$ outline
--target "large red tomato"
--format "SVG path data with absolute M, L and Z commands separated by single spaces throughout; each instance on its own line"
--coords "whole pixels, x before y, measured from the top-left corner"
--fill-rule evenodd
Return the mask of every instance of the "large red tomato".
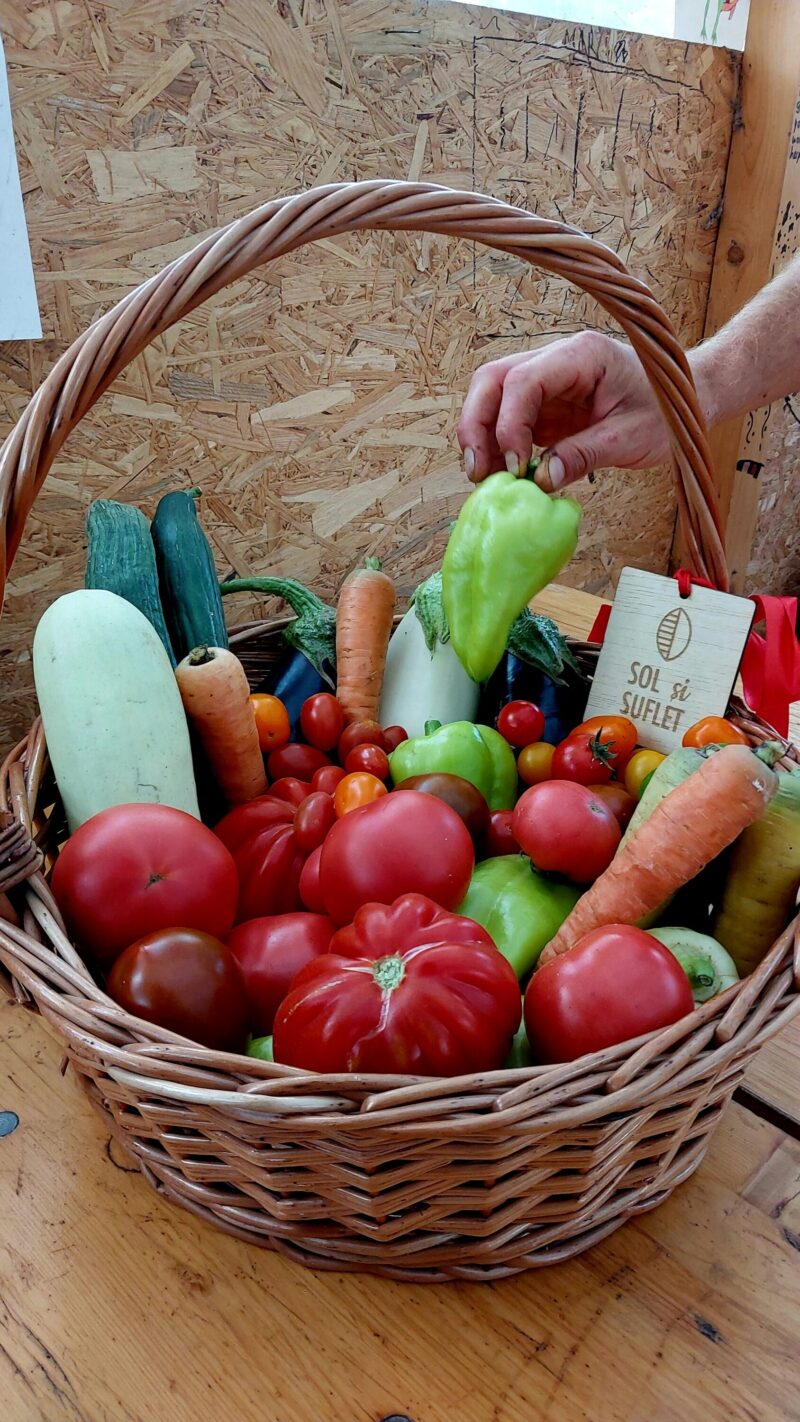
M 273 1042 L 275 1061 L 327 1074 L 349 1071 L 450 1076 L 499 1068 L 505 1060 L 522 1011 L 516 974 L 482 927 L 465 917 L 446 912 L 420 894 L 407 894 L 388 906 L 371 903 L 360 909 L 353 923 L 334 936 L 328 954 L 315 959 L 299 972 L 275 1019 Z
M 238 966 L 251 1006 L 252 1028 L 255 1036 L 271 1034 L 276 1011 L 285 997 L 297 972 L 309 962 L 328 950 L 335 928 L 331 918 L 313 913 L 298 912 L 251 920 L 236 927 L 228 940 L 228 947 Z
M 578 884 L 590 883 L 607 868 L 620 842 L 621 829 L 612 809 L 584 786 L 571 781 L 552 780 L 532 786 L 520 798 L 513 813 L 512 830 L 519 846 L 539 870 L 562 874 Z
M 232 955 L 222 942 L 207 934 L 178 928 L 170 928 L 150 935 L 129 946 L 115 962 L 108 979 L 108 992 L 126 1011 L 213 1049 L 238 1052 L 244 1051 L 250 1016 L 249 1004 L 239 971 Z
M 403 893 L 423 893 L 446 909 L 455 909 L 464 897 L 475 865 L 471 836 L 456 811 L 436 796 L 400 789 L 342 816 L 324 842 L 320 862 L 320 883 L 326 910 L 338 925 L 351 922 L 360 906 L 367 903 L 391 903 Z
M 188 814 L 164 805 L 136 803 L 108 808 L 85 822 L 70 838 L 55 863 L 51 887 L 73 938 L 99 962 L 109 963 L 131 943 L 154 931 L 179 925 L 225 939 L 233 924 L 238 890 L 236 868 L 230 854 L 214 833 Z
M 296 817 L 301 812 L 298 806 L 267 794 L 231 810 L 216 827 L 215 833 L 233 856 L 239 879 L 239 893 L 236 922 L 269 915 L 291 912 L 300 908 L 299 880 L 309 849 L 302 847 L 295 832 Z
M 524 1011 L 527 1034 L 536 1060 L 544 1062 L 566 1062 L 669 1025 L 693 1010 L 693 997 L 688 977 L 675 957 L 651 935 L 635 927 L 609 925 L 590 932 L 573 947 L 534 972 L 526 991 Z

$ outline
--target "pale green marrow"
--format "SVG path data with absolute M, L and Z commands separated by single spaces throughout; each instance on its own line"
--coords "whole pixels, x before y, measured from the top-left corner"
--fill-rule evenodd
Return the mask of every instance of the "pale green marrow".
M 49 753 L 71 832 L 99 811 L 114 805 L 137 802 L 166 804 L 200 818 L 188 729 L 176 680 L 164 646 L 146 616 L 123 598 L 105 590 L 80 590 L 63 595 L 46 610 L 37 627 L 33 649 L 34 677 Z

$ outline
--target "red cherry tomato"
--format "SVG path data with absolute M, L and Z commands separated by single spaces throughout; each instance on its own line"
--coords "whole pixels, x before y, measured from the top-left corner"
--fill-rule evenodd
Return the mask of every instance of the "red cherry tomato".
M 587 734 L 591 736 L 600 736 L 603 743 L 607 743 L 615 753 L 614 768 L 617 773 L 625 766 L 636 747 L 638 734 L 637 729 L 632 721 L 621 715 L 593 716 L 576 727 L 572 734 Z
M 602 740 L 598 733 L 573 732 L 557 746 L 551 762 L 551 779 L 566 780 L 585 785 L 606 783 L 611 780 L 615 766 L 614 750 L 610 743 Z
M 282 800 L 297 807 L 312 793 L 312 785 L 308 781 L 300 780 L 295 777 L 287 776 L 276 780 L 269 788 L 270 798 Z
M 324 752 L 330 752 L 336 747 L 345 725 L 345 711 L 332 693 L 320 692 L 308 698 L 302 706 L 300 716 L 300 727 L 305 740 L 311 745 Z
M 625 830 L 636 808 L 637 801 L 628 792 L 621 783 L 611 783 L 603 785 L 593 785 L 589 787 L 591 793 L 598 797 L 609 806 L 619 823 L 621 830 Z
M 490 813 L 488 826 L 480 842 L 480 858 L 487 858 L 518 854 L 519 846 L 513 832 L 513 810 L 498 810 Z
M 268 694 L 256 693 L 249 697 L 253 709 L 262 752 L 267 753 L 286 745 L 290 739 L 291 729 L 289 718 L 285 705 L 279 698 Z
M 605 870 L 613 857 L 621 837 L 620 827 L 610 807 L 583 786 L 571 781 L 552 780 L 532 787 L 521 796 L 513 813 L 512 827 L 519 846 L 539 870 L 561 874 L 576 883 L 590 883 Z
M 394 751 L 398 746 L 409 738 L 407 733 L 403 727 L 399 726 L 391 726 L 383 729 L 383 736 L 387 753 Z
M 469 832 L 456 811 L 436 796 L 402 789 L 386 794 L 382 785 L 383 797 L 339 819 L 323 844 L 320 873 L 326 910 L 337 924 L 350 923 L 360 905 L 372 902 L 390 903 L 404 893 L 423 893 L 447 909 L 456 909 L 465 895 L 474 868 L 474 850 Z
M 331 763 L 328 756 L 313 746 L 291 743 L 271 753 L 268 759 L 267 767 L 270 780 L 277 780 L 287 777 L 291 777 L 310 782 L 313 775 L 320 768 Z
M 328 951 L 335 928 L 330 917 L 314 913 L 297 912 L 250 920 L 236 927 L 228 940 L 228 947 L 236 962 L 250 1003 L 251 1028 L 255 1036 L 268 1035 L 272 1032 L 275 1014 L 289 991 L 293 978 L 307 964 Z
M 340 818 L 359 808 L 369 804 L 388 793 L 386 785 L 375 776 L 366 772 L 346 773 L 343 780 L 337 785 L 333 799 L 336 816 Z
M 609 925 L 592 931 L 565 953 L 551 960 L 533 974 L 525 995 L 524 1011 L 527 1034 L 536 1061 L 567 1062 L 666 1026 L 692 1012 L 694 1004 L 689 979 L 677 959 L 652 936 L 633 926 Z
M 333 797 L 320 790 L 307 796 L 297 810 L 294 825 L 295 839 L 301 850 L 310 852 L 321 845 L 336 819 Z
M 344 777 L 346 772 L 340 766 L 328 765 L 322 767 L 314 773 L 311 782 L 311 790 L 316 791 L 322 791 L 332 796 L 337 786 Z
M 299 894 L 302 904 L 310 911 L 317 914 L 326 914 L 320 883 L 320 862 L 323 845 L 321 845 L 310 853 L 301 872 L 299 882 Z
M 383 731 L 378 722 L 373 720 L 364 720 L 351 723 L 343 732 L 338 745 L 338 759 L 343 766 L 352 748 L 360 744 L 372 744 L 386 751 L 387 748 Z
M 116 961 L 109 975 L 107 985 L 110 996 L 128 1012 L 215 1050 L 244 1052 L 250 1016 L 248 999 L 234 956 L 222 942 L 206 933 L 180 928 L 169 928 L 151 934 L 130 945 Z
M 164 805 L 138 803 L 107 808 L 84 823 L 69 839 L 56 860 L 52 877 L 52 890 L 73 938 L 93 957 L 106 965 L 130 945 L 151 933 L 177 924 L 225 939 L 233 924 L 238 890 L 237 870 L 228 848 L 193 816 Z
M 521 700 L 513 700 L 502 708 L 497 718 L 497 730 L 513 747 L 522 748 L 541 740 L 545 726 L 545 717 L 539 708 L 532 702 Z
M 345 762 L 345 769 L 347 773 L 366 772 L 385 782 L 389 776 L 389 763 L 387 755 L 380 747 L 367 744 L 361 744 L 354 747 L 349 753 Z
M 550 778 L 553 759 L 555 754 L 555 747 L 546 742 L 541 741 L 526 746 L 519 753 L 517 764 L 519 778 L 527 785 L 537 784 Z

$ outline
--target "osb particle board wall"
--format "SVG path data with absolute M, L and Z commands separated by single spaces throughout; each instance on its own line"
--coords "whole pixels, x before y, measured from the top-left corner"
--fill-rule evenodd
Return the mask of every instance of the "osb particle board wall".
M 97 0 L 58 0 L 32 9 L 0 0 L 24 191 L 46 339 L 0 350 L 0 408 L 7 428 L 61 351 L 97 314 L 204 234 L 271 196 L 331 180 L 373 176 L 423 177 L 492 193 L 578 224 L 617 249 L 635 272 L 649 279 L 688 344 L 701 331 L 729 140 L 736 73 L 726 53 L 431 0 Z M 221 571 L 290 573 L 331 594 L 354 560 L 376 551 L 407 592 L 435 563 L 465 490 L 453 428 L 471 371 L 483 360 L 524 346 L 545 334 L 605 325 L 603 314 L 577 292 L 502 256 L 437 239 L 367 235 L 293 255 L 229 289 L 153 344 L 74 433 L 39 499 L 13 578 L 3 624 L 3 741 L 23 727 L 32 709 L 28 647 L 35 622 L 50 598 L 82 581 L 85 507 L 98 495 L 135 501 L 149 511 L 164 490 L 197 484 Z M 580 553 L 567 576 L 591 590 L 608 591 L 624 562 L 665 567 L 675 508 L 664 474 L 610 477 L 581 493 L 587 509 Z

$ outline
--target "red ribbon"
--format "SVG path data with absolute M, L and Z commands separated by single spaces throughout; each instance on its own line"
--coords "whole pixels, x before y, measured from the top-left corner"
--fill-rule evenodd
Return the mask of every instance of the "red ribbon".
M 764 634 L 751 630 L 740 668 L 745 700 L 749 708 L 785 738 L 788 733 L 790 704 L 800 699 L 800 646 L 796 631 L 798 598 L 756 595 L 751 598 L 756 607 L 755 625 L 764 624 Z M 714 588 L 712 583 L 681 568 L 675 575 L 681 598 L 689 597 L 693 585 Z M 603 644 L 612 608 L 604 605 L 599 611 L 589 635 L 589 641 Z

